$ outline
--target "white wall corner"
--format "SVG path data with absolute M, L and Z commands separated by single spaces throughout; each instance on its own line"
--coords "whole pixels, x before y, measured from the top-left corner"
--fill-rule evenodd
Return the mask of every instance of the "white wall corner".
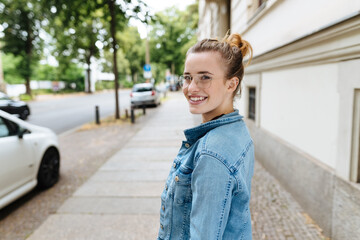
M 339 104 L 338 139 L 338 149 L 336 161 L 336 174 L 340 177 L 350 182 L 351 166 L 352 144 L 353 133 L 355 135 L 354 128 L 353 130 L 354 125 L 353 121 L 355 112 L 354 109 L 354 97 L 355 89 L 360 89 L 360 58 L 355 60 L 344 61 L 339 63 L 338 90 L 340 98 Z

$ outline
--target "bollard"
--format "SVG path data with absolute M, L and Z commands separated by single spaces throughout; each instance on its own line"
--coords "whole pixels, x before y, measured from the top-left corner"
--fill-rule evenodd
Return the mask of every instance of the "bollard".
M 95 106 L 95 112 L 96 124 L 98 124 L 99 126 L 100 122 L 99 111 L 99 107 L 97 106 Z
M 142 106 L 143 110 L 143 115 L 146 115 L 146 106 L 144 105 Z
M 129 118 L 128 109 L 125 109 L 125 118 L 128 119 Z
M 135 119 L 134 110 L 135 109 L 131 108 L 131 123 L 135 123 Z

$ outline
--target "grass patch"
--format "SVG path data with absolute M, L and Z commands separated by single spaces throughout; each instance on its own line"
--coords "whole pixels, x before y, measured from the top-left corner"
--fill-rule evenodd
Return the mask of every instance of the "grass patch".
M 104 118 L 100 120 L 100 124 L 96 124 L 95 121 L 82 125 L 82 127 L 77 131 L 83 131 L 95 129 L 105 127 L 118 125 L 117 126 L 128 124 L 131 124 L 131 119 L 129 114 L 129 118 L 126 118 L 125 114 L 120 117 L 120 119 L 115 119 L 115 116 L 111 116 Z M 142 115 L 143 115 L 142 111 L 135 111 L 135 119 Z

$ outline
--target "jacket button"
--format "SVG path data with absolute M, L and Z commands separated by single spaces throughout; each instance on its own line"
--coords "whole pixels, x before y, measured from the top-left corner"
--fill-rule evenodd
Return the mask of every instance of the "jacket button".
M 173 166 L 175 169 L 177 164 L 175 163 L 174 163 Z
M 168 185 L 166 183 L 165 188 L 167 191 L 168 189 Z
M 188 144 L 187 142 L 185 145 L 186 148 L 189 148 L 190 146 L 189 142 Z
M 160 224 L 160 227 L 163 231 L 164 228 L 162 224 Z
M 177 182 L 179 181 L 179 177 L 177 175 L 175 178 L 176 183 Z
M 165 211 L 165 207 L 166 206 L 162 205 L 162 210 Z

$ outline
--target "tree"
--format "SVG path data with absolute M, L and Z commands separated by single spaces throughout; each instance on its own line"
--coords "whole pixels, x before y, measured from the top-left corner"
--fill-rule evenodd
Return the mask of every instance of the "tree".
M 98 40 L 102 40 L 101 33 L 104 26 L 102 21 L 103 13 L 96 1 L 89 1 L 84 4 L 84 2 L 79 0 L 75 1 L 64 0 L 60 1 L 47 1 L 47 5 L 55 15 L 50 20 L 51 22 L 48 30 L 53 37 L 56 47 L 54 53 L 59 63 L 60 73 L 63 73 L 69 66 L 73 59 L 76 59 L 87 67 L 87 92 L 91 92 L 90 84 L 91 80 L 91 71 L 90 67 L 92 58 L 96 58 L 100 56 L 100 51 L 96 44 Z
M 159 67 L 164 66 L 172 71 L 172 74 L 182 74 L 187 49 L 196 42 L 196 33 L 198 18 L 198 7 L 197 3 L 187 7 L 186 11 L 181 11 L 175 8 L 170 8 L 155 15 L 155 20 L 151 24 L 152 29 L 150 32 L 150 51 L 152 62 L 156 62 Z
M 120 119 L 118 97 L 118 75 L 117 52 L 119 48 L 117 37 L 117 32 L 122 31 L 128 23 L 129 18 L 143 16 L 145 21 L 147 20 L 148 12 L 143 9 L 147 6 L 140 0 L 126 0 L 122 1 L 108 0 L 87 1 L 84 5 L 84 2 L 79 0 L 49 0 L 47 3 L 49 7 L 55 7 L 59 14 L 62 23 L 67 27 L 71 26 L 73 27 L 68 29 L 74 33 L 71 38 L 80 45 L 74 44 L 75 48 L 80 48 L 82 43 L 87 46 L 88 54 L 85 54 L 85 59 L 90 60 L 93 55 L 98 54 L 96 46 L 96 40 L 103 40 L 104 48 L 110 48 L 113 54 L 113 71 L 115 78 L 115 117 Z M 100 37 L 96 34 L 107 28 L 110 30 L 108 31 L 103 31 L 103 34 L 107 35 L 107 37 Z M 79 22 L 86 23 L 89 19 L 89 28 L 79 25 Z M 82 33 L 80 30 L 85 28 L 90 30 Z M 74 40 L 80 38 L 81 41 Z M 71 52 L 67 54 L 71 56 Z M 99 20 L 101 16 L 102 21 Z M 85 37 L 86 41 L 83 41 Z M 94 18 L 96 19 L 94 23 Z M 90 65 L 88 61 L 88 66 Z
M 41 29 L 43 22 L 42 8 L 40 0 L 19 0 L 15 1 L 9 0 L 3 0 L 0 4 L 0 17 L 3 22 L 2 26 L 4 29 L 4 36 L 2 39 L 3 45 L 2 49 L 5 54 L 10 53 L 21 60 L 18 62 L 16 67 L 19 74 L 25 81 L 26 89 L 26 94 L 31 94 L 30 83 L 30 78 L 32 74 L 34 66 L 40 58 L 42 54 L 42 45 L 43 41 L 40 36 Z
M 109 14 L 110 30 L 112 45 L 111 43 L 113 54 L 113 70 L 115 78 L 115 104 L 116 102 L 115 111 L 115 118 L 118 119 L 120 118 L 119 104 L 118 99 L 118 79 L 117 58 L 117 51 L 119 47 L 117 40 L 116 32 L 123 29 L 125 25 L 123 24 L 125 19 L 129 19 L 131 17 L 139 18 L 140 14 L 146 6 L 141 0 L 134 1 L 132 0 L 127 0 L 120 2 L 113 0 L 105 0 L 107 3 L 110 15 Z M 148 13 L 149 12 L 145 11 L 143 16 L 145 17 L 141 20 L 145 22 L 148 21 Z
M 124 54 L 125 52 L 125 57 L 128 61 L 131 74 L 132 80 L 133 83 L 137 82 L 139 73 L 143 72 L 142 71 L 142 67 L 145 63 L 145 49 L 144 42 L 141 38 L 140 35 L 135 27 L 127 27 L 122 33 L 118 33 L 118 37 L 121 49 L 123 49 Z

